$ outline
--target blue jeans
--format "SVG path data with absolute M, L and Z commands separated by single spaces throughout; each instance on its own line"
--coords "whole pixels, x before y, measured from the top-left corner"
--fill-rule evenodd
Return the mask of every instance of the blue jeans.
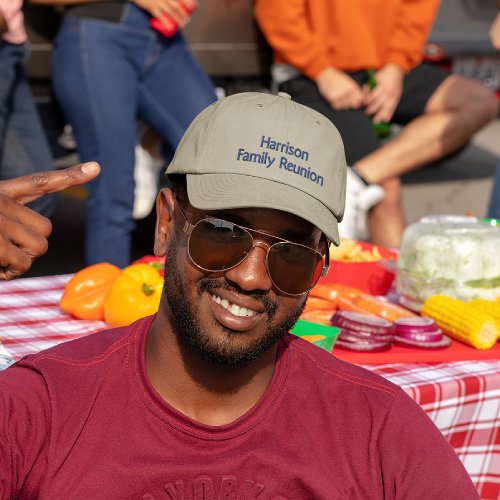
M 155 129 L 172 148 L 176 147 L 188 125 L 199 112 L 216 99 L 213 85 L 191 55 L 180 33 L 169 39 L 162 37 L 149 27 L 150 14 L 128 2 L 119 23 L 67 16 L 58 34 L 52 63 L 54 91 L 68 120 L 72 124 L 82 161 L 96 160 L 103 167 L 100 176 L 89 184 L 88 215 L 86 233 L 86 255 L 89 264 L 105 261 L 123 267 L 130 263 L 130 241 L 134 223 L 132 217 L 134 194 L 134 171 L 136 135 L 136 121 L 138 114 Z
M 53 170 L 53 158 L 31 92 L 25 72 L 24 64 L 26 48 L 24 44 L 18 45 L 0 41 L 0 179 L 4 180 L 45 170 Z M 33 202 L 28 206 L 46 216 L 50 215 L 54 206 L 54 196 L 45 196 Z
M 500 165 L 498 165 L 496 170 L 496 174 L 494 178 L 494 182 L 492 190 L 490 196 L 489 206 L 488 208 L 487 217 L 490 218 L 500 219 Z

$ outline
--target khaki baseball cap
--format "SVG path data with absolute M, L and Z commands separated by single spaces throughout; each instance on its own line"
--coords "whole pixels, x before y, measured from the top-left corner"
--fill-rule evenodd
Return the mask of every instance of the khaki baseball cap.
M 339 244 L 338 224 L 343 218 L 345 201 L 346 167 L 344 148 L 339 132 L 327 118 L 312 109 L 292 101 L 288 94 L 280 93 L 276 95 L 248 91 L 223 98 L 204 109 L 189 126 L 178 146 L 174 157 L 165 174 L 186 174 L 189 202 L 196 208 L 204 210 L 222 210 L 246 207 L 259 207 L 276 209 L 294 214 L 314 224 L 335 244 Z

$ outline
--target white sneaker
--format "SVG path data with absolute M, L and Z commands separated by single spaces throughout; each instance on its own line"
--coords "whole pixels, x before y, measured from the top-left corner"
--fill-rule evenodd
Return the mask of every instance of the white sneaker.
M 155 158 L 138 143 L 135 148 L 135 164 L 134 171 L 135 187 L 134 196 L 133 219 L 142 219 L 148 216 L 152 209 L 158 193 L 159 185 L 159 174 L 164 166 L 163 160 Z
M 366 185 L 351 168 L 348 167 L 347 172 L 346 199 L 346 203 L 344 217 L 342 221 L 339 225 L 339 233 L 341 238 L 349 238 L 357 240 L 367 240 L 369 236 L 367 222 L 367 215 L 369 210 L 383 199 L 384 195 L 384 191 L 382 187 L 376 184 Z

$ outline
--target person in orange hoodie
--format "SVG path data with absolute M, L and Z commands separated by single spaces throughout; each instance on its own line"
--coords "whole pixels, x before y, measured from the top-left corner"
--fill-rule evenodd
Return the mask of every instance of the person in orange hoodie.
M 346 213 L 340 229 L 344 236 L 359 239 L 369 239 L 378 244 L 394 247 L 399 245 L 404 226 L 400 189 L 400 175 L 458 150 L 479 130 L 497 116 L 498 107 L 495 95 L 478 81 L 447 73 L 422 61 L 423 47 L 439 5 L 439 0 L 257 0 L 255 4 L 255 18 L 274 52 L 273 78 L 280 90 L 289 93 L 296 101 L 316 109 L 333 121 L 343 137 L 349 169 Z M 405 124 L 401 134 L 382 145 L 372 126 L 372 121 Z M 376 87 L 370 91 L 367 70 L 375 70 Z

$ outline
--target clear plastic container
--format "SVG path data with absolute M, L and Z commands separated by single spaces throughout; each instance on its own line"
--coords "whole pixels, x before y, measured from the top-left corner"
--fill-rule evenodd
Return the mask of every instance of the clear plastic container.
M 397 261 L 396 288 L 402 304 L 416 311 L 420 310 L 425 299 L 432 295 L 445 295 L 463 300 L 481 298 L 493 300 L 500 295 L 500 228 L 491 226 L 473 217 L 440 215 L 422 218 L 418 223 L 410 225 L 404 232 Z

